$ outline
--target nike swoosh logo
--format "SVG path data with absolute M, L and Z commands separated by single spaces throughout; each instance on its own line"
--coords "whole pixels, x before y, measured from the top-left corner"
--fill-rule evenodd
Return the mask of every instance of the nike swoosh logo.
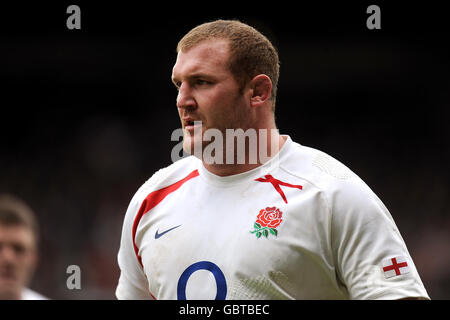
M 161 233 L 158 233 L 159 230 L 156 231 L 155 235 L 155 239 L 157 239 L 169 232 L 181 226 L 182 225 L 178 225 L 178 226 L 173 227 Z

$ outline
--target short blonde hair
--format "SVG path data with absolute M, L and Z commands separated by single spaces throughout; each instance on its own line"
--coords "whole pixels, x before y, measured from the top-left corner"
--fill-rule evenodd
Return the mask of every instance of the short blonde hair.
M 29 229 L 33 233 L 36 243 L 39 239 L 39 227 L 33 210 L 29 207 L 27 203 L 15 195 L 4 193 L 0 195 L 0 225 L 9 226 L 22 226 Z
M 254 77 L 259 74 L 265 74 L 271 79 L 272 87 L 271 98 L 273 102 L 272 107 L 274 111 L 277 90 L 277 86 L 279 75 L 279 59 L 277 50 L 265 36 L 254 28 L 237 20 L 217 20 L 199 25 L 188 32 L 179 42 L 177 46 L 177 52 L 186 51 L 203 41 L 214 39 L 224 39 L 229 41 L 230 54 L 230 58 L 228 62 L 228 67 L 242 89 Z

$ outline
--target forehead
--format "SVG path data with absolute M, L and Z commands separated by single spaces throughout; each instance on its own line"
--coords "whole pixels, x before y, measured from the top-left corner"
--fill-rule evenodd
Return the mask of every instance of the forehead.
M 215 39 L 211 40 L 206 40 L 185 51 L 181 50 L 178 53 L 176 62 L 173 68 L 173 77 L 178 77 L 187 74 L 198 72 L 224 72 L 228 70 L 227 64 L 229 56 L 229 45 L 227 40 L 219 39 Z

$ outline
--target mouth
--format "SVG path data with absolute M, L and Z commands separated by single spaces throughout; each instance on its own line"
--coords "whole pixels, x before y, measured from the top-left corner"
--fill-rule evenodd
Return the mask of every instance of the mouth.
M 190 132 L 192 131 L 197 127 L 202 125 L 202 121 L 189 118 L 185 119 L 183 119 L 182 123 L 185 130 L 189 131 Z
M 184 126 L 186 127 L 193 126 L 194 125 L 194 121 L 188 120 L 189 121 L 184 121 Z

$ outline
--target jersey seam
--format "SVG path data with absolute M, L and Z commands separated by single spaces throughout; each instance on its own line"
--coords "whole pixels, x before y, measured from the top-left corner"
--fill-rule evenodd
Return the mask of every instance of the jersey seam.
M 139 251 L 136 241 L 137 232 L 144 216 L 151 210 L 164 200 L 168 196 L 179 189 L 181 187 L 188 181 L 199 176 L 198 170 L 196 169 L 182 179 L 175 182 L 165 187 L 154 190 L 149 193 L 141 200 L 139 208 L 137 212 L 134 216 L 131 235 L 133 248 L 137 259 L 142 269 L 144 268 Z M 150 202 L 150 206 L 148 208 L 146 201 L 152 199 L 152 195 L 156 195 L 156 199 L 154 202 Z M 161 194 L 156 194 L 159 192 Z
M 336 278 L 343 284 L 345 284 L 339 275 L 337 268 L 336 259 L 332 249 L 332 227 L 333 212 L 332 207 L 325 190 L 321 188 L 314 183 L 309 180 L 298 175 L 294 173 L 280 165 L 279 169 L 285 172 L 290 175 L 302 180 L 306 181 L 319 190 L 321 195 L 323 196 L 324 202 L 327 208 L 328 214 L 329 216 L 327 230 L 328 230 L 329 238 L 327 243 L 329 251 L 330 251 Z

